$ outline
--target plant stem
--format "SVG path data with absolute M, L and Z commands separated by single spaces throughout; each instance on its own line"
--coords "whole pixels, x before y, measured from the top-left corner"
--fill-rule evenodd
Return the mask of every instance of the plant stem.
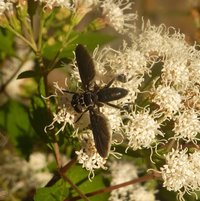
M 6 27 L 9 28 L 7 29 L 13 33 L 22 40 L 28 45 L 32 48 L 35 53 L 37 52 L 37 46 L 36 48 L 35 44 L 33 44 L 29 41 L 23 36 L 10 26 Z

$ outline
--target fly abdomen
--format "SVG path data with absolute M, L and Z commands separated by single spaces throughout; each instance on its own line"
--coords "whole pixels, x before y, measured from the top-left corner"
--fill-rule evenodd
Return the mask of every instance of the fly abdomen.
M 106 88 L 100 89 L 97 93 L 99 103 L 100 102 L 104 102 L 104 103 L 120 99 L 124 97 L 128 94 L 128 90 L 127 90 L 123 88 L 114 87 L 112 88 Z

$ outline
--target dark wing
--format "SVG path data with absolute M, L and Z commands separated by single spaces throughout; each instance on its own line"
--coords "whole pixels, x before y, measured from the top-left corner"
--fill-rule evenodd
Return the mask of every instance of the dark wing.
M 95 69 L 93 61 L 90 55 L 86 49 L 85 49 L 83 45 L 79 44 L 79 46 L 78 44 L 75 51 L 76 57 L 76 59 L 78 67 L 81 80 L 83 85 L 83 89 L 85 90 L 87 89 L 88 91 L 91 81 L 94 79 L 95 75 Z
M 94 140 L 96 149 L 100 156 L 104 158 L 107 157 L 108 153 L 110 149 L 111 139 L 111 131 L 108 120 L 107 119 L 103 114 L 96 110 L 92 109 L 89 110 L 90 114 L 91 127 L 93 134 Z
M 104 88 L 100 89 L 97 93 L 98 99 L 98 101 L 106 103 L 111 101 L 118 100 L 124 97 L 128 94 L 128 90 L 127 90 L 123 88 L 114 87 L 110 88 Z

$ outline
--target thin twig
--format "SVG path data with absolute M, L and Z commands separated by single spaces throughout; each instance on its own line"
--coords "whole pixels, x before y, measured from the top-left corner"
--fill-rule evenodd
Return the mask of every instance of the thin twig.
M 85 194 L 81 192 L 81 191 L 68 177 L 61 172 L 60 173 L 63 179 L 69 183 L 76 192 L 80 195 L 79 198 L 81 198 L 86 201 L 90 201 L 89 200 Z
M 85 196 L 89 197 L 104 193 L 109 192 L 116 189 L 127 186 L 129 185 L 143 182 L 157 177 L 155 174 L 150 174 L 146 175 L 142 177 L 135 179 L 131 180 L 127 182 L 122 183 L 117 185 L 111 186 L 91 192 L 92 193 L 86 193 Z M 75 196 L 77 197 L 69 198 L 68 198 L 63 201 L 75 201 L 81 199 L 81 197 L 79 196 Z
M 66 173 L 67 171 L 68 170 L 75 164 L 77 159 L 75 158 L 74 158 L 67 163 L 67 164 L 62 167 L 61 168 L 59 171 L 56 171 L 51 179 L 46 185 L 45 187 L 49 187 L 54 185 L 61 177 L 60 173 L 58 172 L 62 172 L 62 174 Z

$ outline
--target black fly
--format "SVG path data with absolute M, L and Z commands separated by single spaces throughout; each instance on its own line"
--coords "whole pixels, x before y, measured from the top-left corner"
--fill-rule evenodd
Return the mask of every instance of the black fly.
M 87 51 L 83 46 L 79 44 L 76 48 L 75 52 L 77 64 L 79 72 L 80 77 L 82 82 L 82 87 L 84 92 L 80 93 L 68 92 L 73 94 L 71 104 L 76 112 L 82 113 L 77 122 L 85 112 L 89 111 L 90 121 L 94 139 L 96 149 L 100 156 L 104 158 L 107 157 L 108 153 L 110 149 L 111 133 L 107 119 L 103 113 L 101 113 L 99 108 L 105 104 L 118 108 L 120 108 L 108 102 L 120 99 L 126 96 L 129 92 L 125 89 L 116 87 L 109 88 L 114 81 L 116 79 L 114 78 L 106 85 L 102 88 L 96 85 L 94 81 L 95 73 L 95 69 L 93 61 L 91 57 Z M 67 92 L 69 91 L 64 91 Z

